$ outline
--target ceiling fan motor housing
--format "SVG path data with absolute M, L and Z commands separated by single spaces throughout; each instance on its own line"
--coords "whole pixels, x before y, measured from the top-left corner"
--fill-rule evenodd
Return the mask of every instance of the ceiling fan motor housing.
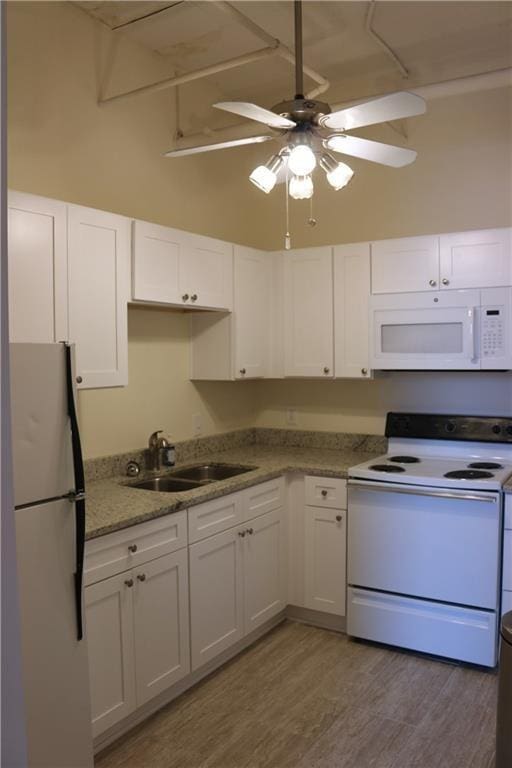
M 319 118 L 332 112 L 329 104 L 309 99 L 296 99 L 282 102 L 272 107 L 272 112 L 295 121 L 299 126 L 305 123 L 307 124 L 318 125 Z

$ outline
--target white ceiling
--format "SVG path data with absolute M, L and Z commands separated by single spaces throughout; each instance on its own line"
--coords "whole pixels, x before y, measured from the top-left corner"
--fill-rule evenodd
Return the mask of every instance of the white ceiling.
M 411 73 L 405 80 L 393 62 L 365 30 L 365 19 L 370 3 L 313 0 L 304 2 L 304 61 L 332 82 L 326 97 L 330 102 L 361 98 L 384 92 L 512 66 L 512 2 L 481 2 L 396 2 L 385 0 L 376 4 L 373 25 Z M 211 3 L 193 0 L 160 2 L 75 2 L 84 10 L 120 34 L 127 35 L 164 57 L 176 73 L 188 72 L 264 47 L 265 43 Z M 273 57 L 211 76 L 208 81 L 216 98 L 252 100 L 268 107 L 294 93 L 293 66 L 279 58 Z M 246 1 L 232 4 L 275 37 L 293 49 L 293 3 L 288 0 Z M 315 85 L 306 77 L 306 89 Z

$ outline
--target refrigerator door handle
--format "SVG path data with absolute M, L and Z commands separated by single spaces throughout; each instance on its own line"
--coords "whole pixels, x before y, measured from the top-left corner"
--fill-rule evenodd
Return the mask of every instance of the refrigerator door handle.
M 83 572 L 85 541 L 85 488 L 84 469 L 76 410 L 73 370 L 72 349 L 70 344 L 64 342 L 66 358 L 66 369 L 68 413 L 70 419 L 74 474 L 75 480 L 75 489 L 70 492 L 69 498 L 75 505 L 76 533 L 76 570 L 74 577 L 77 629 L 77 638 L 79 642 L 83 637 L 82 594 Z

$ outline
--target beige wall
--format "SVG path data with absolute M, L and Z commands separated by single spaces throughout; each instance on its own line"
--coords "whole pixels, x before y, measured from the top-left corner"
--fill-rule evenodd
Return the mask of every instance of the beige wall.
M 193 437 L 193 416 L 199 414 L 203 435 L 254 424 L 257 415 L 258 399 L 255 383 L 208 382 L 193 384 L 188 379 L 189 362 L 188 319 L 184 313 L 146 309 L 129 308 L 129 385 L 125 387 L 82 391 L 79 400 L 79 415 L 85 457 L 105 455 L 145 447 L 151 432 L 161 428 L 175 440 Z
M 9 2 L 8 7 L 9 75 L 9 185 L 13 188 L 83 204 L 263 248 L 282 248 L 285 225 L 283 186 L 267 197 L 247 183 L 247 174 L 267 153 L 265 146 L 172 161 L 159 156 L 170 144 L 174 128 L 172 91 L 104 107 L 97 107 L 98 88 L 107 57 L 109 32 L 70 3 Z M 201 413 L 204 434 L 252 423 L 285 426 L 285 408 L 296 406 L 301 427 L 382 432 L 385 411 L 392 407 L 422 410 L 487 412 L 489 408 L 512 413 L 511 377 L 500 375 L 439 374 L 431 376 L 388 377 L 371 382 L 276 382 L 191 384 L 188 380 L 188 349 L 186 319 L 180 314 L 136 309 L 129 311 L 129 347 L 130 385 L 126 388 L 83 392 L 80 397 L 80 414 L 87 457 L 143 447 L 151 430 L 161 427 L 178 439 L 192 435 L 192 414 Z M 292 202 L 292 237 L 294 247 L 510 224 L 511 212 L 511 88 L 429 101 L 427 115 L 405 122 L 410 145 L 420 152 L 416 163 L 400 171 L 349 159 L 357 174 L 348 189 L 333 193 L 319 174 L 313 209 L 319 224 L 312 230 L 304 224 L 309 214 L 308 203 Z M 170 74 L 163 59 L 120 37 L 110 90 L 121 91 Z M 180 89 L 189 125 L 195 130 L 193 110 L 186 104 L 192 95 L 211 103 L 219 96 L 208 81 Z M 401 144 L 401 137 L 385 125 L 357 133 L 385 142 Z
M 296 409 L 296 428 L 383 434 L 386 413 L 393 410 L 442 413 L 459 413 L 479 415 L 512 415 L 512 373 L 451 373 L 435 372 L 427 373 L 380 374 L 375 380 L 337 381 L 277 381 L 264 383 L 256 426 L 290 427 L 287 421 L 287 409 Z

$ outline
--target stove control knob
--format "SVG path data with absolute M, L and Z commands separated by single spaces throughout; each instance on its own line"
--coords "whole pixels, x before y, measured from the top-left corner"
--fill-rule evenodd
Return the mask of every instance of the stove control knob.
M 512 436 L 512 426 L 508 426 L 506 431 L 508 435 Z
M 501 433 L 501 426 L 497 424 L 494 424 L 492 428 L 492 432 L 497 435 Z
M 445 427 L 445 430 L 450 433 L 454 432 L 456 427 L 455 423 L 453 422 L 448 422 Z

